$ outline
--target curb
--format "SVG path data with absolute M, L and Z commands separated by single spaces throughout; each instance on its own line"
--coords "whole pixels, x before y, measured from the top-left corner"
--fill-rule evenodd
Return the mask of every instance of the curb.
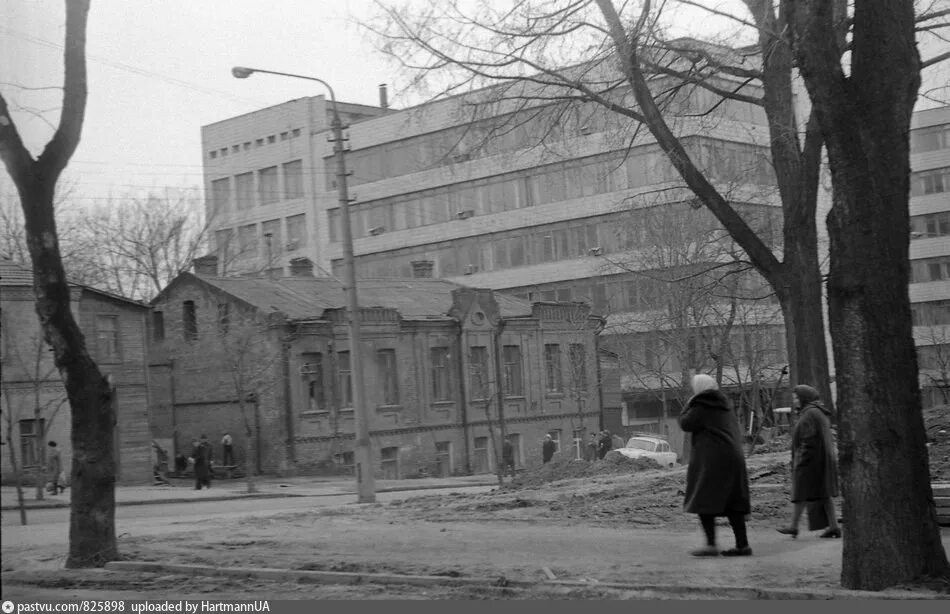
M 114 561 L 105 564 L 106 571 L 142 572 L 231 577 L 323 584 L 394 584 L 418 586 L 476 586 L 524 589 L 539 586 L 554 586 L 568 588 L 605 588 L 623 591 L 644 592 L 649 591 L 668 594 L 711 595 L 738 600 L 833 600 L 837 599 L 912 600 L 948 600 L 950 597 L 928 592 L 892 591 L 873 592 L 842 589 L 828 590 L 794 589 L 730 586 L 703 587 L 678 585 L 612 583 L 554 580 L 527 581 L 504 578 L 432 576 L 343 572 L 270 568 L 221 568 L 203 565 L 158 563 L 137 561 Z
M 157 504 L 190 503 L 196 501 L 207 502 L 233 500 L 315 497 L 348 496 L 356 496 L 357 492 L 347 491 L 331 493 L 294 493 L 290 492 L 282 493 L 234 493 L 230 495 L 217 495 L 195 499 L 181 497 L 149 500 L 137 500 L 116 502 L 116 507 Z M 472 487 L 493 486 L 495 482 L 457 485 L 442 485 L 400 486 L 378 489 L 374 492 L 385 493 L 424 490 L 455 489 Z M 72 503 L 58 501 L 24 505 L 27 511 L 34 510 L 68 508 Z M 20 507 L 16 505 L 2 505 L 0 511 L 19 511 Z

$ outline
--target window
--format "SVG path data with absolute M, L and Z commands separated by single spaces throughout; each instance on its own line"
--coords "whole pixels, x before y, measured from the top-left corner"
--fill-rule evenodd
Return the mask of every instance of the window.
M 224 178 L 212 181 L 212 202 L 216 213 L 225 212 L 229 210 L 231 193 L 230 182 L 230 178 Z
M 284 199 L 295 199 L 304 197 L 303 169 L 301 160 L 295 160 L 282 165 L 284 177 Z
M 919 196 L 945 192 L 950 191 L 950 167 L 945 167 L 931 170 L 912 173 L 911 178 L 911 196 Z
M 452 459 L 451 454 L 452 444 L 448 441 L 435 442 L 436 453 L 435 458 L 436 469 L 434 474 L 438 477 L 450 477 L 452 470 Z
M 258 179 L 258 186 L 259 202 L 262 204 L 279 201 L 278 174 L 278 170 L 276 166 L 260 169 Z
M 399 405 L 399 400 L 397 370 L 396 354 L 394 349 L 383 349 L 377 351 L 377 365 L 379 370 L 380 382 L 382 390 L 382 401 L 383 405 Z
M 911 270 L 910 279 L 911 283 L 929 282 L 950 279 L 950 256 L 942 256 L 933 258 L 917 259 L 911 261 Z
M 931 301 L 911 304 L 912 320 L 914 326 L 940 326 L 950 324 L 950 300 L 940 300 L 936 301 Z
M 33 419 L 24 419 L 19 421 L 21 461 L 24 468 L 29 467 L 35 467 L 40 465 L 41 459 L 39 444 L 40 436 L 44 433 L 45 425 L 45 420 L 41 417 L 39 420 Z
M 938 344 L 934 345 L 918 346 L 916 349 L 918 360 L 918 368 L 928 370 L 936 370 L 944 372 L 950 369 L 950 344 Z
M 355 461 L 355 456 L 353 451 L 345 451 L 340 453 L 335 454 L 333 458 L 335 464 L 352 474 L 354 473 Z
M 575 344 L 571 343 L 569 347 L 569 357 L 573 382 L 575 390 L 581 391 L 587 389 L 586 347 L 582 344 Z
M 237 209 L 244 210 L 252 208 L 254 204 L 254 177 L 253 173 L 245 173 L 235 176 L 235 192 Z
M 583 441 L 584 429 L 575 429 L 573 432 L 573 451 L 575 459 L 583 459 L 584 445 Z
M 230 303 L 217 303 L 217 326 L 219 334 L 223 335 L 228 333 L 230 322 Z
M 387 447 L 381 449 L 381 457 L 382 479 L 399 479 L 399 469 L 398 465 L 399 447 Z
M 267 138 L 267 143 L 270 144 L 274 144 L 276 141 L 276 135 L 269 135 Z
M 561 429 L 556 429 L 554 430 L 548 431 L 548 435 L 550 435 L 555 444 L 555 452 L 560 454 L 561 448 Z
M 281 239 L 281 219 L 262 222 L 262 238 L 263 236 L 265 254 L 269 264 L 283 252 L 283 245 Z
M 919 153 L 933 151 L 950 148 L 950 124 L 946 125 L 916 129 L 911 131 L 911 153 Z
M 511 443 L 514 456 L 514 464 L 517 469 L 523 466 L 523 460 L 522 439 L 520 433 L 511 433 L 507 435 L 507 440 Z
M 340 402 L 339 407 L 344 408 L 350 408 L 353 406 L 352 393 L 352 374 L 350 366 L 350 357 L 349 352 L 340 352 L 337 354 L 338 372 L 338 383 L 337 388 L 340 395 Z
M 232 245 L 234 232 L 231 228 L 227 229 L 219 230 L 215 232 L 215 245 L 217 256 L 222 262 L 227 263 L 231 254 L 232 254 L 234 246 Z
M 453 392 L 452 387 L 451 364 L 451 357 L 449 347 L 435 347 L 430 349 L 430 358 L 432 382 L 432 389 L 433 401 L 451 401 Z
M 258 240 L 256 224 L 248 224 L 238 228 L 238 245 L 239 255 L 243 257 L 253 256 L 257 256 L 258 252 Z
M 490 374 L 489 367 L 488 351 L 486 346 L 471 346 L 470 353 L 471 399 L 488 399 L 490 394 L 489 389 Z
M 97 358 L 102 361 L 107 362 L 114 362 L 120 360 L 119 349 L 119 334 L 118 315 L 96 315 Z
M 560 344 L 545 344 L 544 348 L 545 354 L 545 374 L 546 372 L 545 387 L 547 393 L 558 393 L 563 392 L 563 385 L 561 363 Z
M 301 248 L 307 245 L 307 240 L 308 234 L 306 229 L 305 214 L 301 214 L 286 218 L 286 227 L 288 244 L 287 247 L 288 251 Z
M 194 301 L 184 301 L 182 305 L 182 327 L 184 340 L 189 341 L 198 339 L 198 332 L 196 308 Z
M 523 381 L 521 347 L 514 345 L 507 345 L 503 347 L 504 394 L 508 397 L 518 397 L 523 396 L 524 392 L 523 387 Z
M 300 372 L 306 394 L 307 408 L 310 411 L 321 411 L 327 408 L 325 387 L 323 377 L 323 362 L 321 353 L 304 353 L 302 356 L 303 363 L 300 368 Z
M 300 128 L 296 128 L 291 131 L 291 134 L 293 138 L 298 138 L 301 134 L 301 130 Z
M 491 471 L 491 456 L 489 453 L 489 441 L 488 437 L 475 437 L 473 449 L 474 473 L 487 473 Z
M 165 337 L 164 316 L 163 312 L 159 311 L 154 311 L 152 314 L 152 328 L 153 340 L 158 341 L 163 341 Z

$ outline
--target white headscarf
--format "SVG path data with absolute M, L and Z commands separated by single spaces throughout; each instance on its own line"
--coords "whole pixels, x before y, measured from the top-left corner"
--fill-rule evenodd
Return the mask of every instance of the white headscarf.
M 718 386 L 715 380 L 711 376 L 704 374 L 697 374 L 693 376 L 691 384 L 694 395 L 697 395 L 708 390 L 718 390 Z

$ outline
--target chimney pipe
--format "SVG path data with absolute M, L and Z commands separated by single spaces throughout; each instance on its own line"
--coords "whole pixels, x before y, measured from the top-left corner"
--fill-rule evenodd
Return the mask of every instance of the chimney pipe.
M 384 109 L 388 108 L 387 84 L 384 83 L 379 85 L 379 106 Z

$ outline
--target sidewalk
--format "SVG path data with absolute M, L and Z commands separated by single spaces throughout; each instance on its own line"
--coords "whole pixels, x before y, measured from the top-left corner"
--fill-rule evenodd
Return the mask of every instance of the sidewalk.
M 354 477 L 329 477 L 301 476 L 284 478 L 261 476 L 255 480 L 257 493 L 248 493 L 246 479 L 214 480 L 210 489 L 195 490 L 192 479 L 172 479 L 170 486 L 136 485 L 116 485 L 116 506 L 186 502 L 195 500 L 208 501 L 238 499 L 356 495 L 356 482 Z M 498 483 L 494 475 L 478 475 L 444 478 L 429 478 L 394 480 L 375 480 L 375 492 L 392 492 L 433 489 L 447 489 L 474 486 L 491 486 Z M 45 494 L 42 501 L 35 500 L 35 487 L 24 487 L 24 503 L 28 509 L 48 509 L 68 507 L 70 503 L 70 489 L 59 495 Z M 18 510 L 16 487 L 3 485 L 0 489 L 0 511 Z

